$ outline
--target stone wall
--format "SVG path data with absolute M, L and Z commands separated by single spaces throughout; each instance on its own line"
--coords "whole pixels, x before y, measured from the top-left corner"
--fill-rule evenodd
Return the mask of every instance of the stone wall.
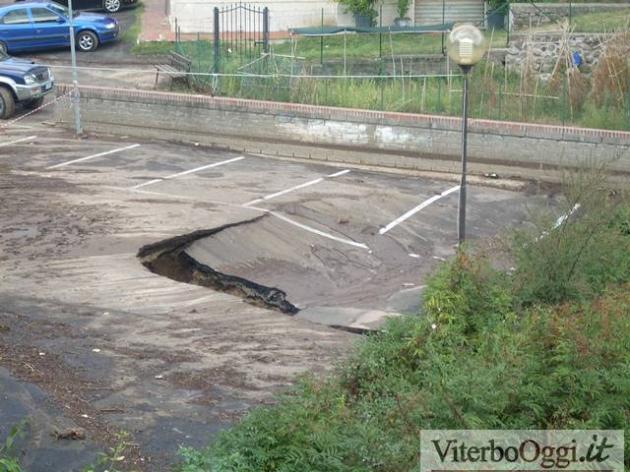
M 536 34 L 515 34 L 511 39 L 505 58 L 507 67 L 520 71 L 523 63 L 527 60 L 528 54 L 532 53 L 532 63 L 536 71 L 543 76 L 552 72 L 561 53 L 562 49 L 563 35 L 555 33 L 540 33 Z M 568 37 L 569 48 L 571 52 L 579 52 L 584 62 L 579 69 L 588 74 L 597 63 L 604 49 L 605 43 L 612 35 L 585 33 L 583 34 L 573 34 Z
M 528 3 L 511 3 L 512 22 L 511 27 L 514 32 L 528 29 L 530 27 L 536 27 L 553 23 L 572 16 L 589 13 L 610 11 L 614 13 L 616 11 L 630 8 L 630 4 L 626 3 L 536 3 L 535 6 Z
M 85 130 L 127 135 L 139 138 L 194 142 L 246 152 L 403 169 L 460 172 L 461 120 L 453 117 L 372 111 L 172 93 L 128 90 L 84 86 L 80 88 L 83 123 Z M 558 178 L 558 167 L 573 168 L 606 162 L 611 170 L 620 175 L 630 174 L 630 132 L 599 130 L 470 119 L 469 152 L 471 173 L 496 172 L 506 176 Z M 73 122 L 72 111 L 61 105 L 57 110 L 59 122 L 71 127 Z M 58 86 L 58 93 L 66 93 L 68 86 Z

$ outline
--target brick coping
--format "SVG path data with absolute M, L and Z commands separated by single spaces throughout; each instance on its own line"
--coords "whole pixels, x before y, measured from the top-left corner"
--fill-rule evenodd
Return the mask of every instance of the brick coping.
M 133 99 L 158 99 L 172 103 L 191 104 L 202 104 L 260 112 L 268 111 L 274 113 L 283 112 L 330 119 L 337 117 L 341 120 L 361 121 L 384 120 L 402 123 L 423 123 L 432 125 L 443 125 L 453 128 L 461 127 L 461 118 L 449 116 L 380 111 L 268 101 L 200 95 L 158 91 L 120 89 L 98 86 L 79 86 L 80 92 L 89 96 L 90 92 L 97 95 Z M 590 128 L 482 119 L 469 119 L 470 129 L 502 131 L 511 134 L 534 134 L 572 136 L 580 138 L 592 138 L 597 139 L 610 138 L 624 140 L 630 145 L 630 132 L 622 131 Z M 59 93 L 65 93 L 72 87 L 67 84 L 58 84 Z

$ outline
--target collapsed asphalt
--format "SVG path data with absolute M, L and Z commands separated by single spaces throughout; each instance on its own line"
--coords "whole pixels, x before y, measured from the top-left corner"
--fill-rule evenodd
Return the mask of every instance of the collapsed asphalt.
M 63 470 L 62 452 L 72 448 L 75 464 L 88 464 L 94 457 L 94 444 L 103 449 L 115 443 L 117 430 L 129 431 L 136 445 L 129 455 L 130 465 L 139 470 L 168 470 L 180 445 L 201 446 L 251 407 L 269 402 L 301 373 L 319 374 L 344 357 L 356 336 L 328 327 L 335 324 L 353 328 L 377 326 L 384 315 L 414 310 L 427 275 L 455 250 L 456 191 L 448 195 L 381 235 L 379 231 L 413 208 L 455 186 L 455 182 L 430 176 L 385 174 L 375 170 L 337 168 L 328 164 L 287 161 L 173 143 L 136 141 L 120 136 L 89 136 L 78 141 L 71 133 L 43 123 L 54 122 L 54 113 L 44 110 L 4 130 L 0 135 L 0 185 L 2 192 L 0 243 L 0 365 L 10 380 L 2 383 L 3 406 L 0 434 L 25 413 L 34 420 L 22 445 L 30 472 Z M 136 257 L 139 249 L 207 229 L 213 230 L 186 244 L 184 254 L 212 270 L 286 293 L 286 299 L 301 310 L 295 317 L 244 302 L 237 296 L 155 275 Z M 471 189 L 470 226 L 472 239 L 492 237 L 527 220 L 530 208 L 553 205 L 556 197 L 473 185 Z M 79 428 L 86 430 L 86 441 L 41 441 L 58 429 Z

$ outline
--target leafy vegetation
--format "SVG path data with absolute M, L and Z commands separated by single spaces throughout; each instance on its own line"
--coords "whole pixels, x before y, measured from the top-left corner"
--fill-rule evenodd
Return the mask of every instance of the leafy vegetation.
M 24 434 L 24 429 L 28 420 L 23 420 L 11 428 L 4 442 L 0 447 L 0 472 L 23 472 L 19 459 L 16 456 L 15 445 L 15 441 Z
M 357 16 L 363 16 L 369 19 L 370 23 L 374 25 L 376 17 L 379 15 L 376 9 L 377 0 L 335 0 L 339 3 L 345 7 L 347 12 L 349 12 Z
M 140 34 L 142 26 L 142 16 L 144 12 L 144 4 L 140 3 L 134 8 L 133 14 L 134 16 L 134 21 L 132 25 L 122 33 L 120 40 L 126 43 L 135 45 L 138 44 L 138 38 Z
M 411 4 L 411 0 L 397 0 L 396 6 L 396 10 L 398 15 L 398 18 L 406 18 Z
M 492 267 L 484 255 L 463 251 L 432 278 L 425 293 L 423 316 L 392 319 L 382 331 L 366 338 L 335 375 L 325 380 L 306 378 L 276 406 L 256 409 L 206 450 L 182 449 L 182 472 L 221 471 L 318 471 L 335 472 L 377 471 L 398 472 L 418 470 L 420 429 L 626 429 L 626 448 L 630 443 L 630 351 L 630 202 L 602 188 L 578 181 L 567 197 L 567 213 L 581 200 L 580 215 L 554 222 L 556 218 L 542 217 L 546 231 L 534 226 L 513 236 L 509 251 L 516 267 L 507 273 Z
M 124 431 L 117 434 L 116 439 L 116 444 L 108 449 L 107 452 L 99 452 L 96 462 L 85 467 L 82 472 L 123 472 L 123 470 L 130 470 L 126 467 L 123 467 L 126 456 L 125 455 L 132 445 L 131 441 L 131 435 L 127 432 Z

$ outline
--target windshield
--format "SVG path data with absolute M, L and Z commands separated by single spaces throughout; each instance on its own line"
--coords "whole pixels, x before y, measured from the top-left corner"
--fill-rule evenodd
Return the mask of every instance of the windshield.
M 63 15 L 64 17 L 68 17 L 69 15 L 69 9 L 64 6 L 54 3 L 52 3 L 48 5 L 49 9 L 55 12 L 56 13 Z

